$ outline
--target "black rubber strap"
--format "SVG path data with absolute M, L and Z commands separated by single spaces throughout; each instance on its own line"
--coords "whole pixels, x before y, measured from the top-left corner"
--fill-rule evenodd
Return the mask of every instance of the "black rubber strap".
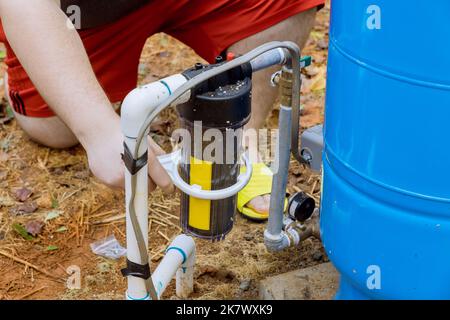
M 122 155 L 122 159 L 128 171 L 133 175 L 137 174 L 148 162 L 148 152 L 146 152 L 139 158 L 137 160 L 133 158 L 133 157 L 126 143 L 124 143 L 124 152 Z
M 124 277 L 131 276 L 141 278 L 146 280 L 150 278 L 151 274 L 150 267 L 148 263 L 145 265 L 141 265 L 133 262 L 127 259 L 127 267 L 121 270 L 121 272 Z

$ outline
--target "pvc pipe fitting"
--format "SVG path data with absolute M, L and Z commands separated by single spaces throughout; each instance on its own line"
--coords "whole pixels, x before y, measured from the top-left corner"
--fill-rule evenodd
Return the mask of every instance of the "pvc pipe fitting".
M 281 251 L 288 247 L 290 244 L 289 238 L 287 236 L 284 232 L 280 232 L 280 233 L 276 235 L 272 235 L 268 230 L 265 230 L 264 235 L 264 242 L 266 247 L 269 251 L 276 252 Z
M 139 132 L 140 127 L 143 123 L 148 114 L 149 114 L 156 109 L 158 105 L 168 98 L 174 91 L 188 81 L 182 74 L 177 74 L 137 88 L 133 90 L 127 95 L 122 104 L 121 113 L 121 124 L 124 135 L 131 138 L 136 138 Z M 190 96 L 190 92 L 188 92 L 180 97 L 178 103 L 182 103 L 189 100 Z
M 177 296 L 178 294 L 185 298 L 193 291 L 193 274 L 195 262 L 195 243 L 192 237 L 184 235 L 178 235 L 173 241 L 166 251 L 166 254 L 154 272 L 152 278 L 158 297 L 161 297 L 171 280 L 177 275 Z

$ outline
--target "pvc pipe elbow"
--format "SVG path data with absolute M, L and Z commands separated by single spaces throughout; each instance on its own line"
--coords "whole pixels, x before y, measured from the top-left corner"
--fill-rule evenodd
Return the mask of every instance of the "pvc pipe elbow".
M 176 250 L 180 252 L 183 256 L 183 264 L 184 264 L 188 263 L 191 257 L 195 257 L 195 250 L 196 252 L 195 242 L 192 237 L 183 234 L 178 236 L 177 236 L 172 242 L 167 251 L 172 250 Z M 194 262 L 195 264 L 195 259 Z
M 267 249 L 272 252 L 276 252 L 284 250 L 284 249 L 290 245 L 290 242 L 287 236 L 284 232 L 279 233 L 278 235 L 274 235 L 269 232 L 265 229 L 264 236 L 264 242 Z
M 121 124 L 123 134 L 127 137 L 136 138 L 139 132 L 141 126 L 144 122 L 148 115 L 152 112 L 177 89 L 188 80 L 181 74 L 177 74 L 143 86 L 137 88 L 133 90 L 127 95 L 122 104 L 121 113 Z M 187 95 L 183 95 L 179 103 L 190 97 L 189 92 Z
M 301 237 L 298 231 L 293 228 L 290 228 L 285 231 L 283 231 L 277 235 L 272 235 L 266 230 L 264 233 L 264 242 L 266 247 L 269 251 L 276 252 L 281 251 L 288 247 L 292 246 L 296 246 L 301 242 Z

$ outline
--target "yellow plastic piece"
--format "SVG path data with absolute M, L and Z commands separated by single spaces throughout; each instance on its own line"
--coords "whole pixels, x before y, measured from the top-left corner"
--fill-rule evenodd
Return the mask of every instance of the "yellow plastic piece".
M 211 201 L 190 197 L 189 200 L 189 218 L 188 222 L 190 226 L 197 229 L 206 231 L 210 230 L 211 208 Z M 211 190 L 212 176 L 212 162 L 204 161 L 191 157 L 190 168 L 190 184 L 201 186 L 203 190 Z

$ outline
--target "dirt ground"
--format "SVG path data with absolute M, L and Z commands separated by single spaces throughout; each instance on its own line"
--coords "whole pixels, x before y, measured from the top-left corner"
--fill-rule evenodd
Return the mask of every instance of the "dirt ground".
M 121 276 L 120 271 L 125 262 L 124 258 L 114 261 L 94 255 L 89 244 L 110 235 L 114 235 L 121 244 L 125 246 L 124 192 L 110 190 L 101 184 L 90 174 L 84 150 L 80 147 L 64 150 L 52 150 L 30 141 L 14 120 L 3 114 L 0 121 L 0 299 L 123 299 L 127 281 Z M 257 298 L 258 281 L 266 277 L 296 269 L 321 263 L 327 260 L 319 240 L 309 238 L 298 248 L 289 249 L 281 253 L 268 253 L 263 243 L 264 223 L 249 222 L 238 214 L 235 227 L 223 242 L 213 243 L 196 240 L 198 250 L 194 299 L 248 299 Z M 319 13 L 317 22 L 303 54 L 313 56 L 313 65 L 305 70 L 302 92 L 302 102 L 304 109 L 301 123 L 302 129 L 323 122 L 323 113 L 328 35 L 328 19 L 329 9 L 325 8 Z M 190 49 L 164 34 L 158 34 L 149 39 L 145 47 L 139 69 L 139 79 L 141 83 L 182 71 L 200 60 Z M 151 195 L 150 214 L 150 248 L 153 269 L 157 265 L 169 241 L 180 233 L 179 222 L 179 194 L 165 196 L 158 191 Z M 303 190 L 320 200 L 320 178 L 292 160 L 289 192 Z M 152 128 L 155 134 L 167 136 L 174 127 L 174 112 L 166 112 L 159 123 Z M 81 290 L 66 289 L 67 269 L 71 266 L 79 266 L 81 273 Z M 275 109 L 268 123 L 269 128 L 276 126 L 277 112 Z M 166 291 L 164 298 L 174 298 L 174 282 Z M 1 110 L 6 111 L 6 103 L 4 97 Z

